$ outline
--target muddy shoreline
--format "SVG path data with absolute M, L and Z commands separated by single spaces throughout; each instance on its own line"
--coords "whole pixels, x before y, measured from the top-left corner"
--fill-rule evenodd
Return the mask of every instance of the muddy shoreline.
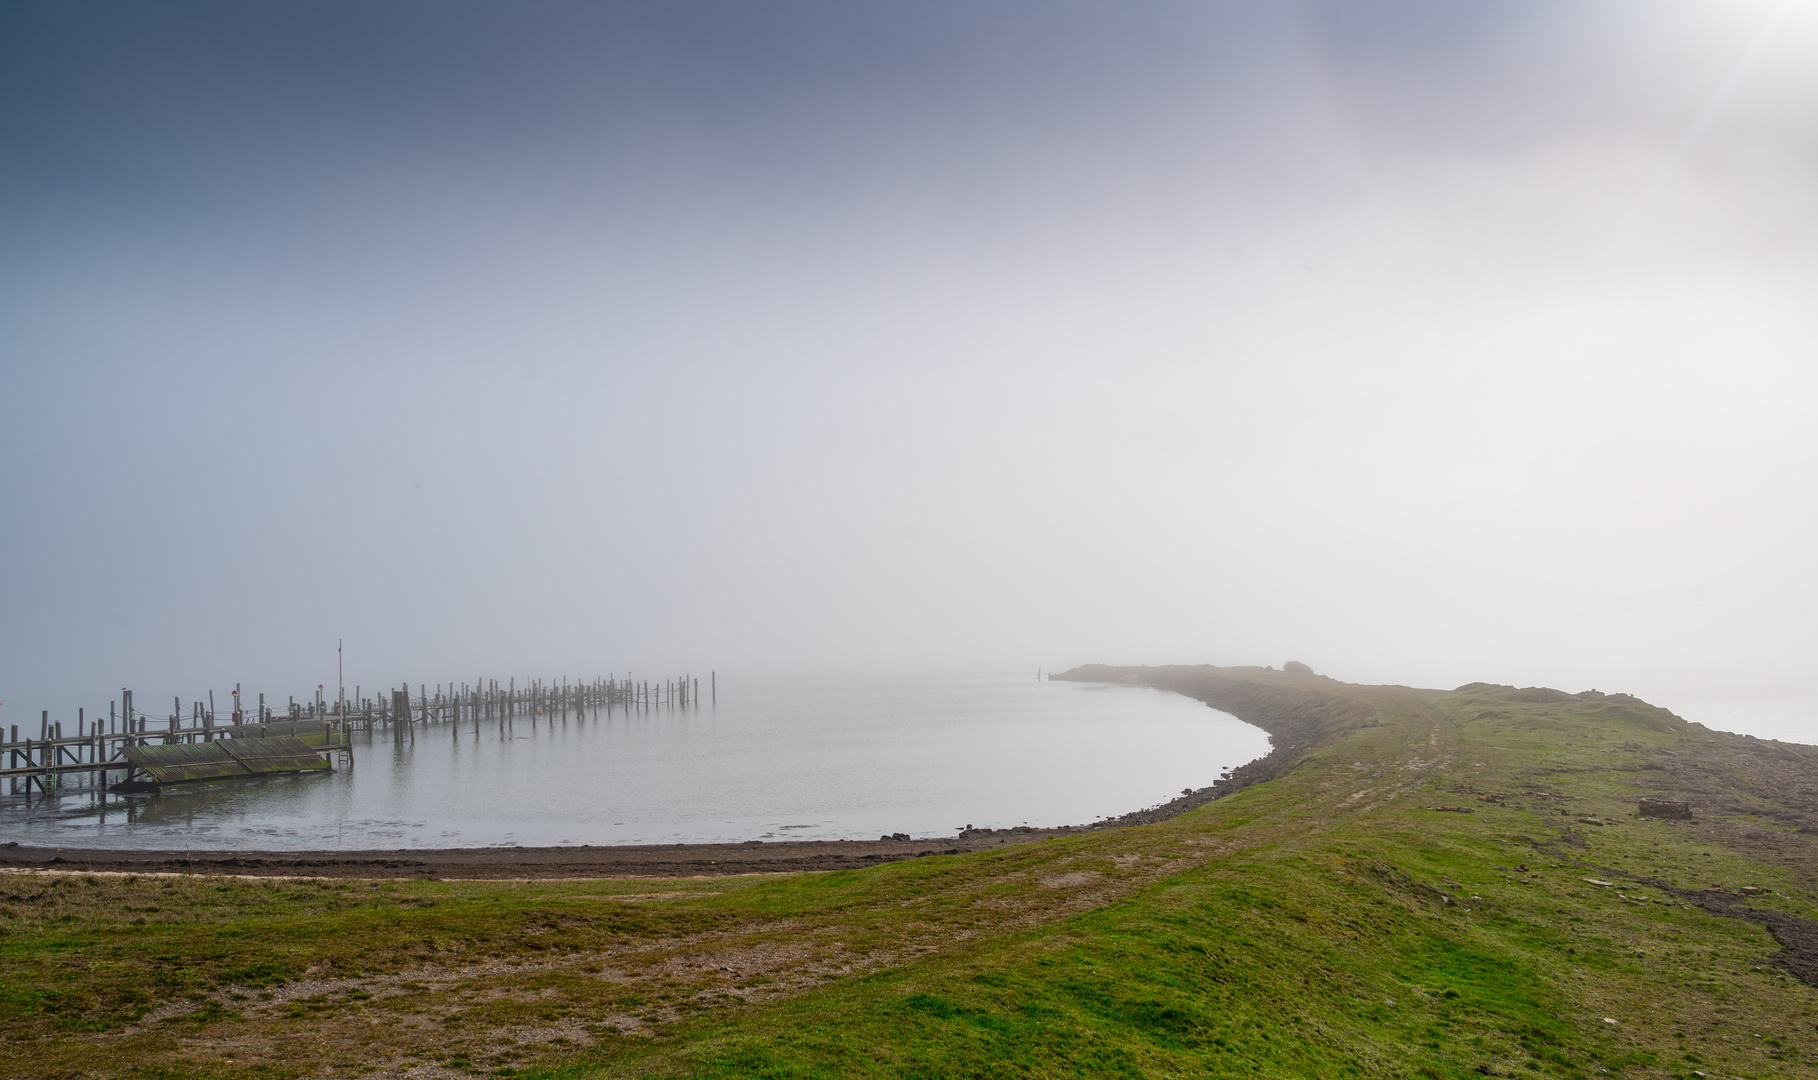
M 1176 816 L 1238 789 L 1281 775 L 1312 750 L 1352 728 L 1371 723 L 1374 709 L 1331 691 L 1340 685 L 1320 676 L 1292 674 L 1264 668 L 1166 667 L 1116 668 L 1092 664 L 1052 676 L 1063 680 L 1143 684 L 1184 694 L 1265 730 L 1272 738 L 1271 753 L 1170 801 L 1091 824 L 1043 828 L 977 829 L 953 837 L 870 841 L 746 841 L 742 843 L 340 851 L 242 851 L 112 850 L 18 846 L 0 847 L 0 870 L 55 870 L 114 873 L 161 873 L 374 878 L 486 879 L 490 880 L 637 877 L 684 877 L 851 869 L 932 855 L 954 854 L 1101 829 L 1147 824 Z
M 217 874 L 232 875 L 385 878 L 487 879 L 492 880 L 630 877 L 685 877 L 850 869 L 930 855 L 956 853 L 1037 840 L 1079 830 L 1051 829 L 1022 832 L 973 830 L 969 836 L 905 841 L 802 841 L 620 846 L 503 847 L 374 851 L 257 851 L 233 852 L 134 851 L 27 847 L 0 847 L 0 868 L 94 872 Z

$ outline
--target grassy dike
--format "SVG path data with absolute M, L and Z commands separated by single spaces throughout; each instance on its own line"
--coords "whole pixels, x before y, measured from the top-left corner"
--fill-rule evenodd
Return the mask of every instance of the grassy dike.
M 1455 692 L 1353 686 L 1261 669 L 1082 669 L 1080 676 L 1166 685 L 1271 729 L 1279 751 L 1237 779 L 1243 789 L 1161 822 L 837 873 L 660 881 L 484 882 L 288 880 L 27 873 L 0 875 L 0 1076 L 251 1076 L 362 1075 L 564 1077 L 1532 1076 L 1751 1077 L 1818 1073 L 1818 966 L 1818 865 L 1805 829 L 1818 751 L 1711 732 L 1633 699 L 1476 687 Z M 1640 796 L 1687 797 L 1698 817 L 1689 823 L 1637 818 Z

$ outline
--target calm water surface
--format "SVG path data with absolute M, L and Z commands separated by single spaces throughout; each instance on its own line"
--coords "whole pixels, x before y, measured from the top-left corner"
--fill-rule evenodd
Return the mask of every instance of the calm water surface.
M 1269 750 L 1265 733 L 1186 697 L 1146 688 L 1038 681 L 1024 677 L 722 678 L 718 706 L 643 713 L 601 712 L 580 718 L 430 726 L 400 746 L 388 732 L 354 737 L 355 765 L 332 774 L 221 782 L 136 798 L 77 791 L 55 798 L 6 796 L 0 803 L 0 838 L 28 843 L 119 848 L 290 849 L 712 842 L 758 839 L 873 839 L 886 832 L 943 837 L 968 824 L 984 827 L 1081 823 L 1165 801 Z

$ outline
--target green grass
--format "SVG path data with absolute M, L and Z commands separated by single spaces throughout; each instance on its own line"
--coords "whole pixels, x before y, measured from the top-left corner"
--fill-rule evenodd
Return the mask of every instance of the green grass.
M 1644 887 L 1598 888 L 1581 879 L 1622 870 L 1692 885 L 1753 884 L 1776 890 L 1759 905 L 1818 917 L 1801 869 L 1713 842 L 1707 830 L 1632 816 L 1640 758 L 1623 743 L 1684 750 L 1700 733 L 1643 706 L 1584 703 L 1527 705 L 1464 695 L 1348 688 L 1378 705 L 1381 721 L 1319 751 L 1290 774 L 1162 824 L 829 874 L 677 881 L 386 883 L 13 875 L 0 878 L 0 1076 L 288 1076 L 404 1073 L 530 1077 L 1124 1077 L 1805 1076 L 1818 1061 L 1817 992 L 1765 963 L 1779 948 L 1758 924 L 1716 916 Z M 1471 815 L 1422 808 L 1471 804 Z

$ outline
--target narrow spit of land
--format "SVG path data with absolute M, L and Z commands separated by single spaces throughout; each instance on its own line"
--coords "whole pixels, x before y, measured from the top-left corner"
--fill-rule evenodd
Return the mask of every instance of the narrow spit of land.
M 235 866 L 204 874 L 94 873 L 18 851 L 0 881 L 0 1076 L 872 1076 L 1737 1077 L 1810 1075 L 1818 1046 L 1818 749 L 1715 733 L 1629 696 L 1475 684 L 1452 691 L 1357 686 L 1265 669 L 1093 667 L 1068 677 L 1144 683 L 1189 694 L 1271 731 L 1276 750 L 1219 785 L 1120 824 L 1020 844 L 973 836 L 980 849 L 819 872 L 678 876 L 668 871 L 580 880 L 438 880 L 405 868 L 374 868 L 371 879 L 304 873 L 262 880 Z M 1638 817 L 1642 798 L 1688 802 L 1690 821 Z

